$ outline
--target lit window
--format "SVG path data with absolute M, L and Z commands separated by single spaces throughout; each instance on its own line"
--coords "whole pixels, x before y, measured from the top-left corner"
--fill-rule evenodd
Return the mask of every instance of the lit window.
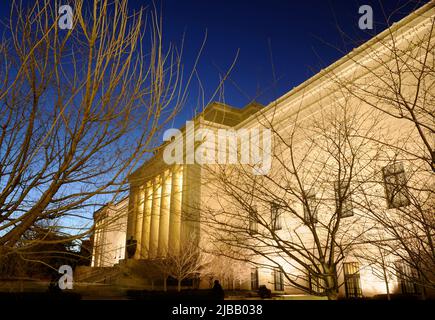
M 235 283 L 234 279 L 232 275 L 229 275 L 223 279 L 223 287 L 228 290 L 234 290 L 234 285 Z
M 408 191 L 406 183 L 406 177 L 404 167 L 402 163 L 394 163 L 383 168 L 382 170 L 386 196 L 388 208 L 397 208 L 409 205 L 410 204 Z
M 340 203 L 341 205 L 340 217 L 343 218 L 353 216 L 353 207 L 352 202 L 351 195 L 349 191 L 350 186 L 343 182 L 336 181 L 335 184 L 336 206 L 337 210 L 339 209 Z
M 259 286 L 258 268 L 259 267 L 254 267 L 252 268 L 251 269 L 251 290 L 258 290 Z
M 258 220 L 257 214 L 257 210 L 256 206 L 253 206 L 249 212 L 249 234 L 252 235 L 258 232 L 258 223 L 257 218 Z
M 358 298 L 362 297 L 362 292 L 360 282 L 359 262 L 349 262 L 347 263 L 343 263 L 344 275 L 345 285 L 346 297 L 349 298 Z
M 312 190 L 309 191 L 305 193 L 306 197 L 305 202 L 303 205 L 304 209 L 304 219 L 306 224 L 311 223 L 316 223 L 317 221 L 317 210 L 316 197 L 316 193 Z
M 242 282 L 242 280 L 240 279 L 236 280 L 235 279 L 234 289 L 237 290 L 241 290 Z
M 317 270 L 321 270 L 321 266 L 319 264 L 316 269 L 314 266 L 313 266 L 309 269 L 308 274 L 309 278 L 310 292 L 314 294 L 320 294 L 324 292 L 325 290 L 325 283 L 324 279 L 320 276 Z M 316 270 L 316 272 L 312 271 Z
M 271 214 L 272 230 L 276 231 L 277 230 L 281 230 L 282 228 L 282 221 L 281 214 L 279 209 L 279 205 L 276 203 L 272 202 L 271 205 Z
M 400 289 L 402 294 L 417 294 L 421 292 L 420 287 L 415 282 L 419 279 L 417 270 L 416 270 L 403 261 L 398 261 L 395 263 L 396 269 L 397 277 L 399 284 Z
M 282 271 L 279 269 L 274 269 L 274 287 L 275 291 L 282 291 L 284 290 L 283 275 Z

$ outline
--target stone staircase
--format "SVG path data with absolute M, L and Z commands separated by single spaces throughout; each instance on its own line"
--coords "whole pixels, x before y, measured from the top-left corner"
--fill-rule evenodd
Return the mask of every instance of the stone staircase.
M 76 268 L 74 276 L 74 281 L 82 283 L 109 283 L 119 274 L 120 270 L 119 266 L 117 265 L 111 267 L 83 267 L 81 266 Z
M 100 267 L 78 266 L 75 271 L 74 276 L 74 282 L 84 284 L 99 284 L 112 285 L 129 288 L 141 288 L 145 289 L 150 287 L 152 285 L 147 278 L 148 272 L 147 268 L 143 261 L 139 260 L 121 260 L 119 263 L 111 267 Z

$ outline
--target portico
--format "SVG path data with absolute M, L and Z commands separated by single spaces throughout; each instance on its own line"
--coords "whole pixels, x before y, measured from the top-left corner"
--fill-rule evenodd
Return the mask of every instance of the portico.
M 169 251 L 173 254 L 177 253 L 179 249 L 181 240 L 183 192 L 183 176 L 185 169 L 182 165 L 178 165 L 166 168 L 158 174 L 148 179 L 139 179 L 135 176 L 132 177 L 132 183 L 128 217 L 127 235 L 127 239 L 133 238 L 137 243 L 134 259 L 150 259 L 166 256 Z

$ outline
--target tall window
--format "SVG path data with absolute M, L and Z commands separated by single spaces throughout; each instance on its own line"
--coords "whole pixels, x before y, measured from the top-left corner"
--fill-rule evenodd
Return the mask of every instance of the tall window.
M 249 212 L 249 234 L 252 235 L 258 232 L 258 224 L 257 219 L 258 219 L 257 215 L 258 215 L 256 206 L 252 206 L 251 210 Z
M 259 286 L 259 280 L 258 271 L 258 267 L 255 267 L 251 268 L 251 290 L 258 290 Z
M 343 218 L 353 216 L 353 208 L 351 196 L 348 189 L 351 187 L 345 182 L 341 181 L 342 182 L 336 181 L 335 185 L 336 206 L 338 210 L 340 204 L 341 204 L 341 208 L 340 217 Z
M 321 277 L 320 277 L 318 273 L 315 273 L 311 270 L 318 270 L 316 269 L 322 270 L 319 264 L 317 269 L 312 266 L 310 270 L 308 272 L 309 278 L 310 292 L 319 294 L 324 292 L 325 290 L 325 280 Z
M 276 268 L 273 273 L 274 275 L 274 287 L 275 291 L 284 291 L 284 289 L 283 274 L 281 270 Z
M 405 171 L 404 168 L 403 163 L 398 162 L 387 166 L 382 169 L 386 197 L 388 208 L 397 208 L 409 205 L 410 204 L 408 191 Z
M 234 289 L 237 290 L 241 290 L 242 280 L 240 279 L 238 279 L 234 281 Z
M 311 191 L 306 192 L 306 203 L 303 204 L 304 210 L 304 219 L 306 224 L 311 223 L 316 223 L 317 221 L 317 209 L 316 198 L 316 194 L 314 190 L 309 190 Z
M 223 281 L 224 288 L 228 290 L 234 290 L 234 277 L 230 275 L 230 276 L 224 278 Z
M 402 294 L 417 294 L 421 293 L 420 287 L 414 282 L 418 279 L 418 272 L 408 264 L 403 261 L 396 261 L 395 265 L 396 267 L 396 271 L 400 289 Z
M 282 228 L 282 224 L 281 213 L 279 209 L 279 205 L 277 203 L 273 202 L 271 204 L 271 214 L 272 230 L 281 230 Z
M 362 297 L 362 292 L 360 282 L 359 262 L 349 262 L 347 263 L 343 263 L 344 275 L 345 285 L 346 297 L 349 298 L 358 298 Z

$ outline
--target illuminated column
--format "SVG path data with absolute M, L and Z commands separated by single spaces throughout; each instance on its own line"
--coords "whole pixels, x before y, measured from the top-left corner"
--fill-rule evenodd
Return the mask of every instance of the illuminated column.
M 98 224 L 97 222 L 95 226 L 94 239 L 93 249 L 94 255 L 94 266 L 97 267 L 98 267 L 98 230 Z
M 127 241 L 132 238 L 138 240 L 136 235 L 138 212 L 138 205 L 139 188 L 136 186 L 130 186 L 130 193 L 128 201 L 128 207 L 127 230 L 127 235 L 126 239 Z M 127 245 L 125 248 L 125 258 L 128 259 Z M 137 246 L 136 251 L 133 258 L 137 258 Z
M 95 265 L 96 267 L 100 267 L 100 253 L 101 247 L 100 238 L 100 234 L 101 232 L 99 228 L 100 228 L 100 223 L 98 222 L 96 223 L 95 240 L 95 261 Z
M 158 256 L 166 256 L 168 248 L 169 230 L 169 219 L 170 201 L 172 182 L 171 183 L 172 177 L 169 170 L 163 173 L 162 182 L 162 186 L 161 203 L 160 212 L 159 237 L 158 252 Z
M 175 254 L 179 252 L 181 237 L 181 222 L 182 200 L 183 168 L 178 166 L 175 166 L 172 175 L 171 202 L 170 204 L 169 241 L 169 251 Z
M 97 250 L 96 259 L 96 263 L 98 267 L 102 267 L 104 262 L 103 258 L 104 242 L 104 226 L 103 213 L 105 212 L 101 212 L 99 217 L 99 221 L 97 224 L 97 232 L 96 230 L 97 236 Z
M 127 230 L 127 239 L 130 239 L 131 236 L 134 236 L 134 226 L 135 216 L 134 218 L 135 210 L 135 187 L 131 186 L 130 187 L 129 198 L 128 211 Z
M 143 213 L 142 239 L 141 240 L 142 245 L 141 252 L 142 259 L 146 259 L 149 258 L 150 240 L 151 213 L 152 207 L 152 201 L 153 191 L 151 182 L 147 182 L 145 188 L 145 193 Z
M 189 222 L 187 218 L 189 210 L 189 195 L 191 191 L 191 188 L 188 188 L 187 184 L 189 177 L 188 172 L 189 174 L 189 169 L 190 165 L 184 165 L 182 169 L 182 190 L 185 192 L 182 192 L 182 207 L 181 218 L 180 239 L 180 243 L 182 244 L 186 243 L 186 241 L 189 237 Z
M 135 237 L 134 237 L 137 241 L 137 248 L 135 254 L 135 259 L 141 259 L 142 255 L 141 249 L 142 243 L 142 231 L 143 217 L 144 207 L 145 189 L 142 185 L 142 187 L 138 188 L 138 192 L 136 198 L 136 218 Z
M 107 223 L 105 215 L 104 216 L 104 220 L 102 221 L 101 232 L 101 238 L 100 245 L 101 243 L 100 264 L 103 268 L 107 262 L 106 247 L 106 233 Z
M 99 267 L 103 267 L 103 245 L 104 247 L 103 234 L 104 230 L 103 229 L 103 220 L 102 217 L 99 223 L 98 238 L 98 265 Z M 100 216 L 103 217 L 103 215 Z
M 92 254 L 91 263 L 91 267 L 96 267 L 96 240 L 97 242 L 96 236 L 96 232 L 95 232 L 92 237 Z
M 150 258 L 154 258 L 157 254 L 159 234 L 159 227 L 160 211 L 161 193 L 162 189 L 160 176 L 156 177 L 153 183 L 153 194 L 152 201 L 151 220 L 151 224 L 149 252 Z
M 201 188 L 200 189 L 201 177 L 201 167 L 196 164 L 192 165 L 187 165 L 183 166 L 183 177 L 182 181 L 183 185 L 182 199 L 181 232 L 181 244 L 186 243 L 188 241 L 199 240 L 200 211 L 199 211 Z

